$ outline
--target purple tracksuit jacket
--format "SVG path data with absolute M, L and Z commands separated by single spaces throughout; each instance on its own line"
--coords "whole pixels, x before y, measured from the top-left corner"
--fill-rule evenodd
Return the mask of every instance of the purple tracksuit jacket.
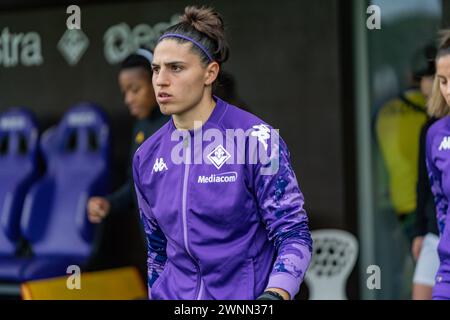
M 427 134 L 426 157 L 431 188 L 434 196 L 436 208 L 438 227 L 440 234 L 440 241 L 438 247 L 438 252 L 440 260 L 440 264 L 436 278 L 436 283 L 433 292 L 433 299 L 450 299 L 450 236 L 449 207 L 448 205 L 450 197 L 450 115 L 434 123 L 429 129 Z
M 289 292 L 292 300 L 297 293 L 310 261 L 312 249 L 312 242 L 308 226 L 308 219 L 304 209 L 304 199 L 290 163 L 289 154 L 285 144 L 275 131 L 269 132 L 270 127 L 255 116 L 214 97 L 216 105 L 209 119 L 200 129 L 183 132 L 175 128 L 172 119 L 142 144 L 135 154 L 133 162 L 133 172 L 140 213 L 148 240 L 148 275 L 149 297 L 153 299 L 255 299 L 268 287 L 281 288 Z M 271 157 L 269 162 L 249 160 L 256 152 L 262 150 Z M 231 129 L 236 129 L 230 132 L 249 132 L 244 140 L 228 134 Z M 200 131 L 204 133 L 202 139 L 197 139 Z M 239 144 L 247 147 L 243 150 L 238 148 Z M 255 140 L 256 149 L 250 147 Z

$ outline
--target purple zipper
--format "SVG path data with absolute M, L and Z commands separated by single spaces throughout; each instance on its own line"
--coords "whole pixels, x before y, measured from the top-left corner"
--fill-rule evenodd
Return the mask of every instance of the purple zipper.
M 200 275 L 200 269 L 190 251 L 188 246 L 187 229 L 187 193 L 187 187 L 189 172 L 189 163 L 186 163 L 185 166 L 184 179 L 183 184 L 182 207 L 183 232 L 184 243 L 186 251 L 193 261 L 196 267 L 199 280 L 201 288 L 197 289 L 198 293 L 196 300 L 200 300 L 203 293 L 203 281 Z

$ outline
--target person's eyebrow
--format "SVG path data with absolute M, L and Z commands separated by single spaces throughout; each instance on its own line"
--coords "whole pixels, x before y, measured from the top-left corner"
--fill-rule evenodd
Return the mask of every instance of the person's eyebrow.
M 186 64 L 185 62 L 181 61 L 172 61 L 164 63 L 165 66 L 171 66 L 175 65 Z M 152 66 L 160 66 L 160 65 L 156 63 L 152 63 Z

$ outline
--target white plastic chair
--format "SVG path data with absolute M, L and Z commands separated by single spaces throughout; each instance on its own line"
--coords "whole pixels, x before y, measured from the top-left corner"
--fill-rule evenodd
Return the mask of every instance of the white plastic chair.
M 309 290 L 309 300 L 346 300 L 346 282 L 355 264 L 358 254 L 358 241 L 352 234 L 344 230 L 330 229 L 313 230 L 311 234 L 313 241 L 313 254 L 309 268 L 305 276 L 305 280 Z

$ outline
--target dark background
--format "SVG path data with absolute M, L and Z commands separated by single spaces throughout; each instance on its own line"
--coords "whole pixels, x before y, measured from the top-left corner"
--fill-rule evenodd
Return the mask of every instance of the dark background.
M 225 17 L 231 50 L 230 59 L 223 68 L 235 76 L 238 94 L 252 112 L 278 129 L 289 147 L 294 168 L 306 200 L 306 208 L 310 218 L 310 229 L 329 227 L 346 229 L 356 234 L 356 221 L 354 183 L 353 139 L 344 139 L 348 131 L 352 133 L 351 58 L 351 48 L 349 40 L 351 33 L 351 7 L 349 1 L 256 1 L 223 1 L 195 2 L 211 4 Z M 123 103 L 117 84 L 118 65 L 109 65 L 103 54 L 103 34 L 111 26 L 125 21 L 131 28 L 141 23 L 153 26 L 159 22 L 168 22 L 173 14 L 181 14 L 185 5 L 193 1 L 132 1 L 125 4 L 112 1 L 81 2 L 81 28 L 90 40 L 88 49 L 76 66 L 70 66 L 55 47 L 66 29 L 66 5 L 53 1 L 5 1 L 0 8 L 0 30 L 7 26 L 11 33 L 39 32 L 41 39 L 44 64 L 32 67 L 19 66 L 8 68 L 0 67 L 0 112 L 11 106 L 22 105 L 32 109 L 37 115 L 43 130 L 56 123 L 67 109 L 75 103 L 86 100 L 101 104 L 110 117 L 114 144 L 113 155 L 114 166 L 113 187 L 118 187 L 125 177 L 132 119 Z M 129 214 L 112 218 L 103 226 L 108 237 L 103 242 L 99 261 L 107 265 L 118 265 L 130 262 L 143 266 L 143 255 L 136 252 L 146 252 L 142 245 L 134 246 L 139 239 L 137 218 L 130 222 Z M 349 298 L 357 298 L 357 282 L 355 277 L 350 283 Z M 343 79 L 348 87 L 343 86 Z
M 348 230 L 359 238 L 357 227 L 355 172 L 356 167 L 353 74 L 354 68 L 352 35 L 354 28 L 366 28 L 353 25 L 352 1 L 325 0 L 315 1 L 302 0 L 190 1 L 175 0 L 157 1 L 50 1 L 2 0 L 0 4 L 0 31 L 7 26 L 11 33 L 39 32 L 41 39 L 44 62 L 41 66 L 31 67 L 18 66 L 7 68 L 0 65 L 0 112 L 12 106 L 26 106 L 36 113 L 43 130 L 56 123 L 72 104 L 86 100 L 100 103 L 110 117 L 113 137 L 113 188 L 120 186 L 125 177 L 133 121 L 122 101 L 117 82 L 118 65 L 111 65 L 105 60 L 103 35 L 109 27 L 124 22 L 132 28 L 142 23 L 152 26 L 160 22 L 168 22 L 173 14 L 182 14 L 185 4 L 210 4 L 224 15 L 231 49 L 230 59 L 223 67 L 235 77 L 239 97 L 252 112 L 278 129 L 290 148 L 292 162 L 305 198 L 311 229 L 336 228 Z M 143 268 L 145 249 L 141 242 L 136 215 L 122 215 L 110 219 L 104 226 L 106 234 L 112 235 L 103 241 L 100 260 L 108 267 L 132 262 Z M 56 48 L 59 40 L 66 30 L 66 6 L 77 3 L 81 8 L 81 28 L 90 40 L 88 49 L 76 66 L 70 66 Z M 358 270 L 356 266 L 349 281 L 348 298 L 358 298 Z M 450 1 L 443 0 L 444 21 L 450 21 Z M 304 289 L 301 294 L 302 299 L 308 293 Z
M 342 228 L 346 226 L 344 205 L 343 138 L 340 76 L 343 71 L 340 62 L 339 42 L 340 36 L 337 1 L 282 1 L 282 7 L 279 1 L 241 1 L 238 8 L 229 1 L 214 1 L 214 7 L 222 13 L 227 24 L 232 56 L 224 68 L 235 76 L 240 97 L 254 113 L 280 130 L 290 149 L 293 162 L 306 202 L 313 227 L 331 226 Z M 182 13 L 184 6 L 191 1 L 151 1 L 122 4 L 91 4 L 81 5 L 81 27 L 90 40 L 89 48 L 76 66 L 69 66 L 55 46 L 65 31 L 67 15 L 63 6 L 15 10 L 0 13 L 0 27 L 8 26 L 11 33 L 34 31 L 40 33 L 42 44 L 43 65 L 34 67 L 19 66 L 0 69 L 0 109 L 4 111 L 8 106 L 24 105 L 36 112 L 44 128 L 53 123 L 74 103 L 85 100 L 99 102 L 111 117 L 114 130 L 116 148 L 115 159 L 122 166 L 127 157 L 127 150 L 122 148 L 130 139 L 128 133 L 132 120 L 124 107 L 117 83 L 117 65 L 108 65 L 103 54 L 103 35 L 107 28 L 124 21 L 131 27 L 143 22 L 151 26 L 161 21 L 167 22 L 174 13 Z

